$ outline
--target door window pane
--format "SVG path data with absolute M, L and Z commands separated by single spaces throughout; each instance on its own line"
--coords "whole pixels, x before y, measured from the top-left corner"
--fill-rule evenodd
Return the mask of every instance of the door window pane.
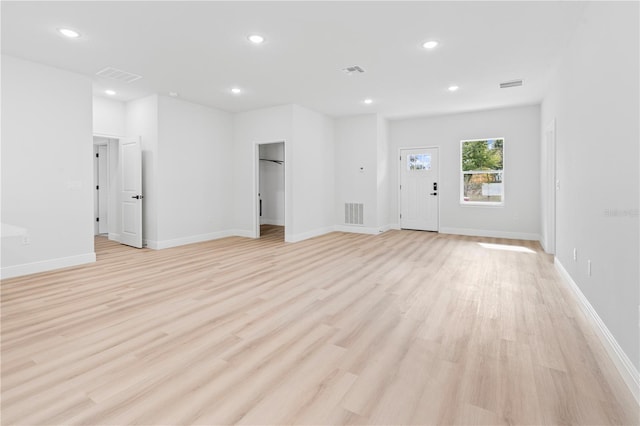
M 431 154 L 412 154 L 407 156 L 407 170 L 411 171 L 426 170 L 431 170 Z

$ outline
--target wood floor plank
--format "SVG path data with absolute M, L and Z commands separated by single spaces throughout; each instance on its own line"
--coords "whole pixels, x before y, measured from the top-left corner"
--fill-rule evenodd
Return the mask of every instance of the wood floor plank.
M 123 246 L 101 237 L 96 238 L 97 263 L 1 281 L 1 371 L 0 418 L 2 425 L 107 424 L 303 424 L 307 425 L 472 424 L 575 424 L 640 425 L 638 408 L 582 312 L 561 283 L 551 259 L 536 242 L 456 236 L 414 231 L 391 231 L 378 235 L 334 233 L 293 244 L 284 243 L 282 227 L 263 226 L 261 239 L 233 237 L 157 251 Z

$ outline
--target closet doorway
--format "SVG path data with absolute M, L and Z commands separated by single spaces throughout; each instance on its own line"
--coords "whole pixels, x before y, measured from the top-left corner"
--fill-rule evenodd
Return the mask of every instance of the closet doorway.
M 118 194 L 119 188 L 119 139 L 113 137 L 94 135 L 93 140 L 93 158 L 94 184 L 93 188 L 94 198 L 94 210 L 93 214 L 94 230 L 94 236 L 101 236 L 106 237 L 110 240 L 120 241 L 119 229 L 121 220 L 118 214 L 119 210 L 118 205 L 119 198 Z
M 257 235 L 261 238 L 284 240 L 285 214 L 285 146 L 284 142 L 278 142 L 274 143 L 257 144 L 258 156 L 258 186 L 258 218 L 257 222 L 258 226 Z
M 94 168 L 94 235 L 105 235 L 109 233 L 110 203 L 112 201 L 109 193 L 110 187 L 109 176 L 110 178 L 110 171 L 109 144 L 111 140 L 107 138 L 99 137 L 94 136 L 93 144 Z

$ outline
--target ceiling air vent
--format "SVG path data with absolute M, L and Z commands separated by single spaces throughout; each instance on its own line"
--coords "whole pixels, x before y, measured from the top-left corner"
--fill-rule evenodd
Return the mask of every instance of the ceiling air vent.
M 521 80 L 516 80 L 500 83 L 500 88 L 508 88 L 522 86 L 523 84 L 523 80 L 519 79 Z
M 352 66 L 342 69 L 342 71 L 349 75 L 364 73 L 364 71 L 361 67 L 356 65 L 357 66 Z
M 137 80 L 142 78 L 142 76 L 121 70 L 112 67 L 108 67 L 96 73 L 97 76 L 126 83 L 130 83 Z

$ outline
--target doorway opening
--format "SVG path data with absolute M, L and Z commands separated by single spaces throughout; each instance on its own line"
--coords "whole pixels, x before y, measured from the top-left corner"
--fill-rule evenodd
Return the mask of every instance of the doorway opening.
M 285 142 L 276 142 L 274 143 L 264 143 L 256 145 L 257 157 L 257 185 L 258 190 L 257 209 L 257 227 L 256 234 L 258 238 L 266 238 L 275 240 L 284 241 L 285 232 Z
M 142 170 L 140 140 L 135 138 L 129 138 L 94 135 L 93 139 L 94 181 L 94 252 L 98 246 L 97 239 L 113 241 L 142 249 Z
M 104 137 L 93 136 L 93 148 L 94 194 L 94 236 L 100 235 L 105 236 L 109 235 L 110 223 L 113 218 L 112 206 L 114 206 L 115 201 L 111 194 L 111 184 L 110 179 L 113 174 L 110 169 L 111 165 L 117 163 L 117 159 L 111 158 L 110 145 L 117 144 L 117 140 Z

